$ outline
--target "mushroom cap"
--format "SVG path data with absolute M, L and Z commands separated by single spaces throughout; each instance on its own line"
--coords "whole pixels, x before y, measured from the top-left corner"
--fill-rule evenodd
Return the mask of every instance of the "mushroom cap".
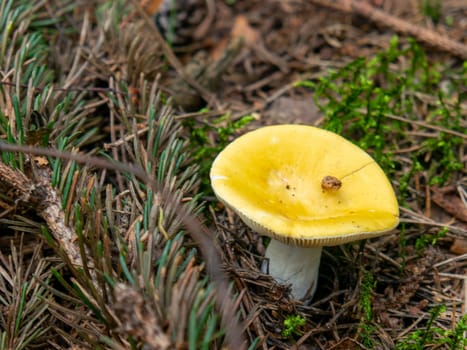
M 336 245 L 360 239 L 378 236 L 394 228 L 399 222 L 399 209 L 393 188 L 381 168 L 365 151 L 337 134 L 311 126 L 299 125 L 274 125 L 260 128 L 245 134 L 232 142 L 217 156 L 213 163 L 210 174 L 212 187 L 219 200 L 236 212 L 246 224 L 259 233 L 289 244 L 309 247 Z M 339 186 L 328 188 L 321 183 L 328 176 L 340 182 Z

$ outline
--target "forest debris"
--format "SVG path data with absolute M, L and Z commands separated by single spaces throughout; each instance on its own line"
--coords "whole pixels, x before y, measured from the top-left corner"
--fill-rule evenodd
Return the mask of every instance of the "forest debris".
M 456 238 L 450 248 L 450 251 L 455 254 L 460 255 L 467 254 L 467 239 Z
M 76 235 L 65 222 L 66 222 L 60 198 L 56 190 L 52 187 L 50 179 L 42 170 L 37 171 L 42 175 L 40 181 L 34 182 L 27 178 L 23 172 L 11 168 L 0 161 L 0 182 L 5 184 L 17 193 L 17 200 L 26 204 L 30 205 L 36 209 L 38 215 L 44 219 L 53 236 L 57 241 L 68 257 L 73 265 L 82 267 L 83 263 L 77 243 L 75 241 Z
M 150 309 L 150 305 L 136 289 L 122 283 L 117 283 L 114 288 L 115 301 L 114 306 L 115 313 L 119 318 L 120 323 L 119 327 L 121 331 L 132 336 L 143 340 L 147 349 L 156 349 L 161 350 L 168 349 L 172 346 L 170 339 L 162 327 L 164 321 L 157 319 L 157 313 Z
M 184 84 L 201 96 L 203 101 L 211 101 L 214 97 L 212 93 L 196 81 L 183 66 L 179 59 L 175 55 L 159 31 L 154 22 L 148 15 L 143 8 L 138 2 L 137 0 L 131 0 L 132 4 L 134 5 L 135 9 L 139 14 L 145 23 L 148 28 L 151 28 L 151 32 L 153 37 L 159 44 L 161 48 L 167 59 L 171 65 L 177 72 L 179 76 L 179 79 L 183 80 Z
M 456 190 L 453 186 L 449 186 L 441 188 L 434 186 L 430 188 L 432 192 L 431 198 L 433 202 L 450 214 L 456 218 L 466 223 L 467 223 L 467 208 L 459 197 L 455 194 Z
M 142 0 L 141 3 L 142 8 L 144 9 L 147 14 L 151 16 L 155 14 L 159 9 L 163 2 L 163 0 Z
M 215 60 L 210 60 L 205 54 L 201 53 L 193 58 L 194 59 L 183 68 L 184 73 L 182 77 L 179 76 L 169 83 L 169 89 L 171 90 L 173 99 L 176 105 L 181 107 L 188 112 L 199 110 L 207 101 L 188 83 L 184 76 L 190 76 L 192 80 L 196 81 L 202 88 L 210 92 L 214 92 L 219 85 L 223 74 L 232 63 L 238 55 L 243 45 L 243 39 L 237 39 L 232 40 L 219 59 Z
M 248 21 L 246 16 L 242 15 L 238 15 L 235 19 L 231 33 L 232 38 L 243 38 L 247 46 L 252 46 L 256 44 L 258 39 L 260 35 L 258 31 L 251 27 Z
M 460 42 L 455 41 L 432 30 L 415 25 L 376 8 L 364 1 L 354 0 L 336 0 L 332 1 L 320 0 L 311 0 L 312 3 L 326 7 L 349 13 L 354 13 L 358 15 L 363 16 L 377 23 L 381 24 L 390 28 L 397 32 L 414 37 L 426 44 L 448 52 L 463 59 L 467 59 L 467 46 Z

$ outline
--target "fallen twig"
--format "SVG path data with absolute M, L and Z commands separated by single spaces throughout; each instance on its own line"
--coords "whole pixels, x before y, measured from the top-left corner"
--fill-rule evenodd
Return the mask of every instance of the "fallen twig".
M 463 59 L 467 59 L 467 46 L 459 42 L 450 39 L 429 29 L 418 26 L 380 10 L 375 8 L 365 1 L 353 0 L 335 0 L 331 1 L 325 0 L 311 0 L 311 2 L 321 6 L 336 9 L 343 12 L 357 14 L 365 17 L 377 23 L 381 24 L 390 28 L 397 32 L 414 37 L 418 40 L 426 44 L 448 52 Z
M 20 171 L 11 168 L 0 161 L 0 182 L 7 184 L 13 190 L 18 194 L 18 202 L 28 203 L 35 206 L 38 215 L 44 219 L 54 238 L 64 250 L 71 263 L 76 266 L 83 267 L 83 263 L 78 245 L 75 241 L 76 235 L 65 223 L 65 216 L 61 206 L 60 198 L 53 187 L 52 189 L 51 182 L 44 178 L 35 183 L 29 179 Z

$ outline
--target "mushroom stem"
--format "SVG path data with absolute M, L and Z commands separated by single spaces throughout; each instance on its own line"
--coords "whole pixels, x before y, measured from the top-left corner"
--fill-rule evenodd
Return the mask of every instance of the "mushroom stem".
M 273 277 L 280 283 L 287 284 L 291 284 L 291 295 L 297 299 L 304 299 L 311 298 L 315 292 L 317 284 L 322 247 L 317 247 L 307 248 L 288 245 L 272 238 L 266 250 L 265 257 L 269 259 L 269 274 Z

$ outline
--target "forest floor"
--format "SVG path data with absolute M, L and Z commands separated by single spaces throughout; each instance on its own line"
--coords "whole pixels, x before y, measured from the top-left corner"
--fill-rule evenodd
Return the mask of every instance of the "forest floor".
M 17 145 L 18 149 L 0 147 L 0 229 L 0 350 L 37 348 L 102 349 L 216 349 L 246 342 L 249 349 L 467 349 L 467 134 L 467 2 L 460 0 L 225 1 L 219 0 L 139 1 L 86 2 L 2 1 L 0 33 L 4 33 L 0 53 L 0 140 Z M 233 212 L 219 203 L 209 186 L 209 168 L 215 156 L 232 140 L 250 130 L 273 124 L 308 124 L 339 133 L 371 154 L 392 181 L 400 206 L 400 225 L 380 238 L 324 249 L 317 292 L 312 300 L 301 301 L 291 298 L 289 289 L 261 271 L 267 240 L 248 228 Z M 206 248 L 205 237 L 215 240 L 216 249 Z M 104 159 L 112 159 L 126 165 L 119 166 Z M 159 187 L 148 185 L 154 177 Z

